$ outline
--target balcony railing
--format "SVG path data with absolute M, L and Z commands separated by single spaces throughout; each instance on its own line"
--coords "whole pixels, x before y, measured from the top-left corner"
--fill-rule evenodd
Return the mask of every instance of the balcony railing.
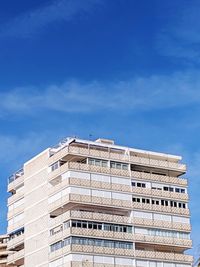
M 15 247 L 18 246 L 18 245 L 23 243 L 24 241 L 24 234 L 22 234 L 18 236 L 9 240 L 7 244 L 7 248 L 10 249 Z
M 89 180 L 78 178 L 71 177 L 69 178 L 64 180 L 59 184 L 55 186 L 50 188 L 49 193 L 51 195 L 56 193 L 68 186 L 72 185 L 73 186 L 79 186 L 91 188 L 101 189 L 115 191 L 131 193 L 132 191 L 132 187 L 129 185 L 124 185 L 120 184 L 103 182 L 91 180 Z
M 71 247 L 71 251 L 74 252 L 92 253 L 97 254 L 113 255 L 130 256 L 134 256 L 134 251 L 131 249 L 114 248 L 104 247 L 91 246 L 87 245 L 82 245 L 72 244 Z
M 50 221 L 50 225 L 53 227 L 56 225 L 60 224 L 70 219 L 82 219 L 94 221 L 113 222 L 119 224 L 132 224 L 131 219 L 130 217 L 115 215 L 102 213 L 92 212 L 82 211 L 72 210 L 64 213 L 55 218 Z
M 146 210 L 150 210 L 155 211 L 162 212 L 166 213 L 179 214 L 187 216 L 189 216 L 189 209 L 179 208 L 171 207 L 167 206 L 155 205 L 149 204 L 145 204 L 141 203 L 133 202 L 133 209 Z
M 84 261 L 73 261 L 62 263 L 62 265 L 57 267 L 133 267 L 133 265 L 127 265 L 125 266 L 120 264 L 100 263 L 93 262 L 86 260 L 82 260 Z
M 156 236 L 145 235 L 139 234 L 135 234 L 133 238 L 135 242 L 140 242 L 158 244 L 173 246 L 183 247 L 190 248 L 192 247 L 192 241 L 189 239 L 184 239 L 168 237 Z
M 49 205 L 50 212 L 59 208 L 68 203 L 72 202 L 84 204 L 105 206 L 108 207 L 113 207 L 124 210 L 131 210 L 132 208 L 132 201 L 121 200 L 117 199 L 113 199 L 101 197 L 91 196 L 92 195 L 87 195 L 73 194 L 71 193 L 67 195 L 50 204 Z
M 133 218 L 133 224 L 139 226 L 143 226 L 157 228 L 161 228 L 175 230 L 189 232 L 191 231 L 191 227 L 190 224 L 184 223 L 171 222 L 160 220 L 152 220 L 150 219 L 136 218 L 137 217 Z
M 18 200 L 18 199 L 23 197 L 24 195 L 24 191 L 22 188 L 19 192 L 18 190 L 17 193 L 13 195 L 8 198 L 8 204 L 9 206 L 12 202 L 13 203 Z
M 24 175 L 24 171 L 23 168 L 19 170 L 13 174 L 8 178 L 8 182 L 10 183 L 16 180 L 22 176 Z
M 126 265 L 126 266 L 119 264 L 101 263 L 91 262 L 86 260 L 84 261 L 74 261 L 67 263 L 61 266 L 64 267 L 133 267 L 133 265 L 129 266 L 131 265 Z
M 154 197 L 165 198 L 170 199 L 174 199 L 179 200 L 188 201 L 188 194 L 184 193 L 180 193 L 172 192 L 161 190 L 146 188 L 136 187 L 132 187 L 132 193 L 142 195 Z
M 9 192 L 16 188 L 20 185 L 23 184 L 24 180 L 24 175 L 23 175 L 19 177 L 13 181 L 8 184 L 8 192 Z
M 136 171 L 132 171 L 132 177 L 135 178 L 143 180 L 155 181 L 160 182 L 171 184 L 181 185 L 183 186 L 187 186 L 187 179 L 180 178 L 163 175 L 161 175 L 150 173 L 140 172 Z
M 144 180 L 158 181 L 167 183 L 171 184 L 182 185 L 186 186 L 187 185 L 187 181 L 188 180 L 179 178 L 166 176 L 147 173 L 117 169 L 113 168 L 103 167 L 86 164 L 84 164 L 76 162 L 68 162 L 63 165 L 49 174 L 49 179 L 50 181 L 61 175 L 69 170 L 82 171 L 107 174 L 108 175 L 121 176 L 125 178 L 136 178 Z
M 154 228 L 160 228 L 189 232 L 191 231 L 191 227 L 190 224 L 182 223 L 171 222 L 159 220 L 155 220 L 139 218 L 135 217 L 133 218 L 125 216 L 114 215 L 102 213 L 72 210 L 64 213 L 55 218 L 50 221 L 51 228 L 61 224 L 65 221 L 69 220 L 70 219 L 78 219 L 94 221 L 106 222 L 110 222 L 118 224 L 126 224 L 138 226 L 142 226 Z
M 9 255 L 7 259 L 8 264 L 13 264 L 11 263 L 20 264 L 20 262 L 23 262 L 24 254 L 24 249 L 21 250 L 16 252 L 13 252 L 15 253 Z
M 187 262 L 188 263 L 192 263 L 193 261 L 193 257 L 191 255 L 187 255 L 183 254 L 162 252 L 152 251 L 136 250 L 135 253 L 136 258 L 143 259 L 155 259 L 167 261 L 172 261 L 183 262 L 183 263 Z
M 24 204 L 21 204 L 21 205 L 17 207 L 12 209 L 13 210 L 8 211 L 7 218 L 8 216 L 8 220 L 9 219 L 19 213 L 20 213 L 24 211 Z
M 71 235 L 89 237 L 99 238 L 112 239 L 119 240 L 123 240 L 142 243 L 154 244 L 158 244 L 169 246 L 175 246 L 187 248 L 191 248 L 192 246 L 192 241 L 188 239 L 184 239 L 168 237 L 156 236 L 145 235 L 139 234 L 110 231 L 100 230 L 95 229 L 77 228 L 72 227 L 70 228 L 64 229 L 57 233 L 51 236 L 50 235 L 49 241 L 50 243 L 54 243 L 58 241 L 63 238 L 68 237 Z
M 108 159 L 125 162 L 142 165 L 145 165 L 159 168 L 172 169 L 184 172 L 186 171 L 186 165 L 177 162 L 173 162 L 168 160 L 165 160 L 153 159 L 149 157 L 145 157 L 135 156 L 129 154 L 123 153 L 117 153 L 88 148 L 84 148 L 77 146 L 68 146 L 61 150 L 61 151 L 50 158 L 50 162 L 52 163 L 57 160 L 67 155 L 68 154 L 74 154 L 86 156 L 95 157 L 104 159 Z
M 24 227 L 24 218 L 19 221 L 10 225 L 8 225 L 8 229 L 7 232 L 9 233 L 14 232 L 14 231 L 23 227 Z
M 50 243 L 54 243 L 58 241 L 62 238 L 68 237 L 71 235 L 80 236 L 84 236 L 98 238 L 112 239 L 119 240 L 133 241 L 134 240 L 133 235 L 132 233 L 128 233 L 120 232 L 109 231 L 93 229 L 77 228 L 72 227 L 70 228 L 64 229 L 58 233 L 55 234 L 51 236 L 50 237 L 49 239 Z
M 59 184 L 54 187 L 50 188 L 49 192 L 50 194 L 51 195 L 70 185 L 75 185 L 92 188 L 96 188 L 104 190 L 110 190 L 124 192 L 137 194 L 154 197 L 164 198 L 181 200 L 186 201 L 188 201 L 188 194 L 183 193 L 179 193 L 166 191 L 147 188 L 132 187 L 131 185 L 127 185 L 112 183 L 103 182 L 99 181 L 82 179 L 81 178 L 69 177 L 70 178 L 64 180 Z
M 138 259 L 152 259 L 162 261 L 170 261 L 175 262 L 186 263 L 186 262 L 191 264 L 193 261 L 193 257 L 189 255 L 174 253 L 161 252 L 153 251 L 134 250 L 130 249 L 112 248 L 106 247 L 100 247 L 85 245 L 81 245 L 73 244 L 65 247 L 56 251 L 50 253 L 50 259 L 52 260 L 67 253 L 74 252 L 84 253 L 91 254 L 110 255 L 117 256 L 123 256 L 132 258 L 136 257 Z

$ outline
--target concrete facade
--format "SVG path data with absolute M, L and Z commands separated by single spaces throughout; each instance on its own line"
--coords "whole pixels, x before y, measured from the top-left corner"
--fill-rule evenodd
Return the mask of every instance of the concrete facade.
M 148 267 L 191 267 L 193 260 L 192 256 L 184 254 L 186 250 L 192 247 L 190 236 L 191 231 L 187 179 L 181 177 L 186 173 L 186 166 L 180 162 L 182 157 L 177 156 L 135 149 L 116 145 L 111 140 L 99 139 L 93 142 L 74 138 L 68 138 L 55 147 L 47 149 L 29 161 L 25 163 L 22 169 L 12 175 L 9 180 L 8 190 L 11 194 L 8 200 L 8 250 L 13 253 L 8 256 L 8 264 L 16 264 L 17 266 L 36 267 L 121 267 L 125 266 Z

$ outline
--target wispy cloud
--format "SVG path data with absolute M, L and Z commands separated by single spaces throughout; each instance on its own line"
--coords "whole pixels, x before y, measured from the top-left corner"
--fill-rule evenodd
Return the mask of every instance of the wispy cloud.
M 198 0 L 194 0 L 190 2 L 184 0 L 180 3 L 178 0 L 178 5 L 171 2 L 164 4 L 165 7 L 168 6 L 168 11 L 170 12 L 170 16 L 167 12 L 169 21 L 168 19 L 157 37 L 157 46 L 159 51 L 161 55 L 172 57 L 176 59 L 180 59 L 184 62 L 188 64 L 195 63 L 200 63 L 200 52 L 199 48 L 200 44 L 200 38 L 199 34 L 200 28 L 200 22 L 199 18 L 200 8 L 200 3 Z
M 148 77 L 141 77 L 126 81 L 122 81 L 106 83 L 101 83 L 96 81 L 92 81 L 87 83 L 82 83 L 74 80 L 72 81 L 68 81 L 61 85 L 51 85 L 44 88 L 36 88 L 32 87 L 28 88 L 17 88 L 0 94 L 0 114 L 11 113 L 16 113 L 20 114 L 26 112 L 27 115 L 39 110 L 48 110 L 72 113 L 81 112 L 99 111 L 103 110 L 116 111 L 130 111 L 153 110 L 166 108 L 179 107 L 190 105 L 200 104 L 200 73 L 195 71 L 192 72 L 179 72 L 169 76 L 156 75 Z
M 31 11 L 15 18 L 6 24 L 1 26 L 0 31 L 0 36 L 29 38 L 34 35 L 39 33 L 43 30 L 48 26 L 53 23 L 61 21 L 68 21 L 72 20 L 75 16 L 86 14 L 90 12 L 96 5 L 100 3 L 100 0 L 56 0 L 52 0 L 49 5 L 47 5 Z

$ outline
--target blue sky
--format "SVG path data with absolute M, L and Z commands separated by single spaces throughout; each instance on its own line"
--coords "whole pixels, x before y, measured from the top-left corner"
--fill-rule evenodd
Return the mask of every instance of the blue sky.
M 200 233 L 198 228 L 200 219 L 199 193 L 200 181 L 199 176 L 200 154 L 200 122 L 199 118 L 200 110 L 200 22 L 199 18 L 200 4 L 198 0 L 176 0 L 170 1 L 148 0 L 30 0 L 12 1 L 1 1 L 0 8 L 0 150 L 1 197 L 0 231 L 4 232 L 6 228 L 6 188 L 8 175 L 18 169 L 22 163 L 47 147 L 55 144 L 62 138 L 75 135 L 87 139 L 91 134 L 93 139 L 100 137 L 112 138 L 119 144 L 145 149 L 177 154 L 181 154 L 188 167 L 188 176 L 190 188 L 194 247 L 192 252 L 196 257 L 200 250 Z

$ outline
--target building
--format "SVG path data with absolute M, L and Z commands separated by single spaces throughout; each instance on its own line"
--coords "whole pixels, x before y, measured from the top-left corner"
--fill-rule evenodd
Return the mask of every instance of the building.
M 194 264 L 194 267 L 200 267 L 200 258 L 198 258 Z
M 7 243 L 8 237 L 5 235 L 0 235 L 0 266 L 4 267 L 5 265 L 6 267 L 7 262 L 7 258 L 8 254 L 7 249 Z
M 8 190 L 11 194 L 8 200 L 8 232 L 9 238 L 8 249 L 14 253 L 8 256 L 8 263 L 28 267 L 127 267 L 131 266 L 142 267 L 191 267 L 193 261 L 193 257 L 184 253 L 193 246 L 190 237 L 190 214 L 188 206 L 188 193 L 187 180 L 181 176 L 186 173 L 186 166 L 180 162 L 182 157 L 171 155 L 141 150 L 115 145 L 112 140 L 99 139 L 94 142 L 75 138 L 68 138 L 55 147 L 47 149 L 24 164 L 23 169 L 12 175 L 9 179 Z
M 7 249 L 8 236 L 6 235 L 0 235 L 0 266 L 3 267 L 7 266 L 7 258 L 9 253 L 10 253 Z M 14 267 L 16 265 L 9 265 Z

